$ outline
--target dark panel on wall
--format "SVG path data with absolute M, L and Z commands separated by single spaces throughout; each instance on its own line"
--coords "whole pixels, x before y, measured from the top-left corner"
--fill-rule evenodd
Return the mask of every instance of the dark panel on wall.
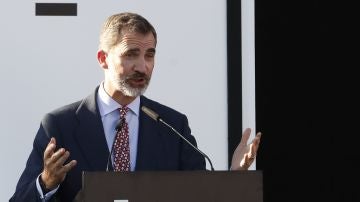
M 77 14 L 77 4 L 75 3 L 35 3 L 35 15 L 38 16 L 76 16 Z
M 228 0 L 227 3 L 227 53 L 228 69 L 227 73 L 228 103 L 228 161 L 230 165 L 233 152 L 240 141 L 242 132 L 242 92 L 241 55 L 241 1 L 235 0 Z
M 345 132 L 349 128 L 353 127 L 355 131 L 359 131 L 344 111 L 351 112 L 357 107 L 344 97 L 344 91 L 357 92 L 354 85 L 346 84 L 353 74 L 349 71 L 347 62 L 350 54 L 343 58 L 343 54 L 354 41 L 355 37 L 351 38 L 352 32 L 357 20 L 352 22 L 348 28 L 347 23 L 353 19 L 345 17 L 350 11 L 350 5 L 343 10 L 345 3 L 340 1 L 335 4 L 325 1 L 276 1 L 256 0 L 255 4 L 256 78 L 256 119 L 257 128 L 263 132 L 262 140 L 257 162 L 257 169 L 264 170 L 264 202 L 281 201 L 359 201 L 359 195 L 354 187 L 358 187 L 358 173 L 354 167 L 354 162 L 359 162 L 359 151 L 355 149 L 358 144 L 348 139 L 352 132 Z M 343 151 L 349 152 L 349 156 L 343 155 Z

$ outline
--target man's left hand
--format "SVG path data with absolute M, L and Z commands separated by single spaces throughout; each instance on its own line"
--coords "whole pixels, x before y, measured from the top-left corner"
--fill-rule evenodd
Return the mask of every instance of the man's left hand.
M 231 168 L 231 170 L 247 170 L 254 161 L 255 160 L 260 141 L 261 136 L 261 132 L 258 132 L 255 137 L 250 144 L 247 144 L 249 138 L 251 133 L 251 129 L 250 128 L 246 128 L 242 136 L 241 141 L 235 150 L 233 154 Z

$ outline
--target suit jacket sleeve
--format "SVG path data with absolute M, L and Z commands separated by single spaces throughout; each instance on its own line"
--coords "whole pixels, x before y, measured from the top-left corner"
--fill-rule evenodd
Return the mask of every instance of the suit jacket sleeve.
M 17 184 L 16 189 L 14 195 L 10 198 L 9 202 L 16 202 L 41 201 L 40 196 L 36 187 L 36 180 L 38 176 L 43 170 L 43 157 L 44 151 L 47 145 L 50 140 L 51 135 L 55 137 L 55 132 L 51 131 L 53 123 L 51 115 L 46 115 L 43 120 L 33 142 L 33 148 L 27 161 L 26 166 Z

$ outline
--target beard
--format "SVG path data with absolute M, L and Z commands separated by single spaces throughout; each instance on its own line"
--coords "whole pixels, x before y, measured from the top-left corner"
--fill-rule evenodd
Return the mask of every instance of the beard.
M 116 90 L 120 91 L 123 95 L 131 97 L 136 97 L 142 95 L 146 90 L 148 86 L 150 81 L 150 77 L 143 73 L 138 72 L 134 72 L 136 73 L 126 76 L 119 76 L 115 73 L 112 73 L 111 80 L 112 83 Z M 130 81 L 133 80 L 139 80 L 137 79 L 142 79 L 146 82 L 140 87 L 135 87 L 131 86 Z

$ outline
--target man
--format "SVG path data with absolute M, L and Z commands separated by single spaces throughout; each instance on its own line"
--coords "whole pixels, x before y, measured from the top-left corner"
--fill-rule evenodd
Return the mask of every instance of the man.
M 99 50 L 97 54 L 97 59 L 105 74 L 105 79 L 95 90 L 92 94 L 82 100 L 60 108 L 48 113 L 43 119 L 34 141 L 33 148 L 28 160 L 24 171 L 17 185 L 16 190 L 10 201 L 72 201 L 81 187 L 81 171 L 105 171 L 109 166 L 113 171 L 166 170 L 205 170 L 205 159 L 180 138 L 174 135 L 169 135 L 169 129 L 158 124 L 143 112 L 140 107 L 144 106 L 153 110 L 182 134 L 191 142 L 196 145 L 195 139 L 191 134 L 186 116 L 168 107 L 142 96 L 148 86 L 154 66 L 157 38 L 156 32 L 152 25 L 142 16 L 132 13 L 121 13 L 110 16 L 105 22 L 100 35 Z M 254 160 L 260 140 L 260 132 L 250 145 L 246 145 L 250 134 L 250 129 L 246 129 L 240 143 L 233 156 L 232 170 L 246 170 Z

